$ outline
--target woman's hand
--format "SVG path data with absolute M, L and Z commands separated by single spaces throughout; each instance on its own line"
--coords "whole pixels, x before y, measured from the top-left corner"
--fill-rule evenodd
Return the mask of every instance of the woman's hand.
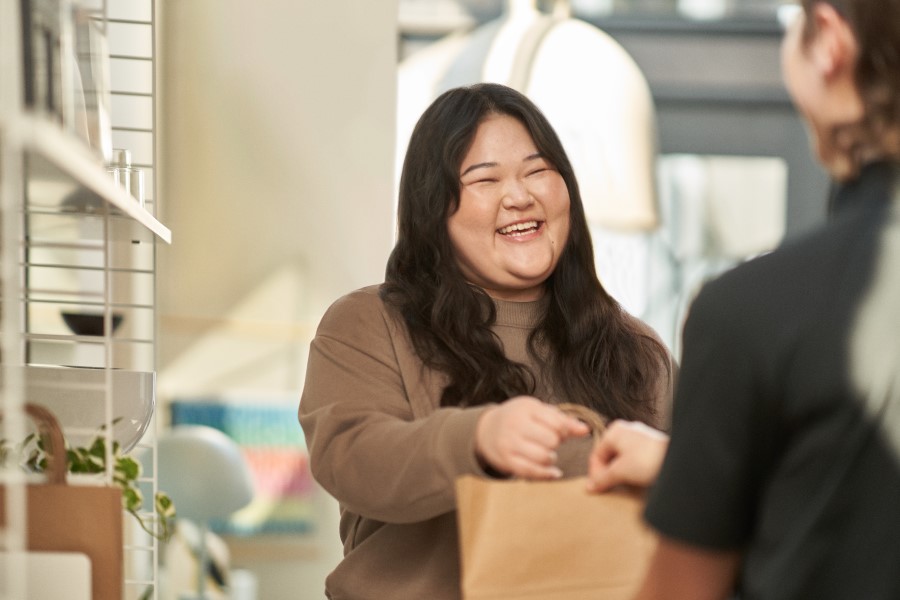
M 486 410 L 479 420 L 476 429 L 476 450 L 479 460 L 499 472 L 517 477 L 532 479 L 552 479 L 562 477 L 562 472 L 556 465 L 556 450 L 565 439 L 572 437 L 581 437 L 589 433 L 589 428 L 585 423 L 566 414 L 557 408 L 532 397 L 520 396 Z
M 589 458 L 588 487 L 590 491 L 601 492 L 620 484 L 648 487 L 657 479 L 668 446 L 669 437 L 664 433 L 639 422 L 616 420 L 611 423 L 595 445 Z

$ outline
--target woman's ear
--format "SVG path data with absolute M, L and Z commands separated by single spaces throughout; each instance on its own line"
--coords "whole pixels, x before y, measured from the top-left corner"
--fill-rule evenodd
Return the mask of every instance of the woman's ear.
M 813 36 L 809 43 L 809 49 L 813 63 L 826 81 L 848 77 L 853 80 L 855 67 L 858 51 L 858 46 L 851 26 L 841 14 L 828 2 L 817 2 L 812 5 L 810 18 L 812 18 Z

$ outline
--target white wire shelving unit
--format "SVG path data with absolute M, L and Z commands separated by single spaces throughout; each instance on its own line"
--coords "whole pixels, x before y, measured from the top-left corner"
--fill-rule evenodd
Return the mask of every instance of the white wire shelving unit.
M 155 411 L 137 391 L 154 393 L 156 362 L 156 244 L 171 242 L 172 232 L 157 219 L 159 203 L 156 193 L 156 0 L 0 0 L 0 239 L 0 440 L 23 440 L 31 427 L 22 409 L 25 402 L 50 396 L 69 442 L 105 437 L 108 470 L 93 482 L 69 476 L 70 484 L 112 484 L 112 442 L 121 442 L 144 468 L 139 483 L 145 499 L 140 515 L 153 523 L 153 497 L 157 491 Z M 66 18 L 76 7 L 85 11 L 108 45 L 109 103 L 112 148 L 130 149 L 134 167 L 143 170 L 146 190 L 143 204 L 112 180 L 101 155 L 73 131 L 72 125 L 52 112 L 26 105 L 23 11 L 59 8 L 61 44 L 72 42 L 72 25 Z M 0 600 L 30 599 L 24 552 L 27 548 L 26 476 L 15 464 L 0 468 L 0 493 L 5 494 L 6 517 L 0 525 L 0 551 L 7 554 L 0 577 Z M 133 518 L 123 511 L 124 534 L 123 600 L 158 599 L 158 540 L 142 532 Z M 94 421 L 80 422 L 65 415 L 67 411 L 90 416 Z M 78 320 L 86 318 L 96 331 L 86 331 Z M 58 63 L 63 79 L 68 76 L 64 58 Z M 144 404 L 127 400 L 140 395 Z

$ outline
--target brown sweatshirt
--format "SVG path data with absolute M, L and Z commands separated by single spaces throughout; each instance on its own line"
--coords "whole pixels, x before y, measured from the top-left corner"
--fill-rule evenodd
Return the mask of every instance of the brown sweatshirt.
M 324 315 L 310 349 L 308 368 L 299 410 L 300 423 L 306 435 L 312 473 L 321 486 L 339 501 L 341 514 L 340 535 L 344 545 L 344 559 L 325 580 L 326 596 L 334 600 L 457 600 L 460 596 L 454 482 L 462 474 L 486 475 L 476 459 L 474 438 L 477 419 L 487 407 L 440 408 L 439 401 L 447 376 L 425 367 L 415 353 L 404 324 L 385 307 L 378 295 L 379 285 L 353 292 L 335 302 Z M 522 303 L 497 301 L 497 321 L 493 329 L 502 342 L 507 356 L 530 367 L 538 378 L 535 396 L 553 404 L 566 401 L 554 394 L 527 351 L 527 338 L 542 313 L 543 301 Z M 590 440 L 586 438 L 567 442 L 559 449 L 559 464 L 568 477 L 585 473 Z M 668 414 L 672 388 L 661 367 L 658 402 L 662 413 Z

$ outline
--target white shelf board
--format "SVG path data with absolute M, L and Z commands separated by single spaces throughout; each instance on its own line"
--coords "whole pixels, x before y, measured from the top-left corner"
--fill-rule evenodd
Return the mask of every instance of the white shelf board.
M 109 177 L 101 165 L 78 140 L 63 132 L 58 126 L 43 119 L 23 112 L 15 118 L 4 124 L 6 130 L 28 150 L 39 154 L 84 186 L 103 198 L 106 202 L 152 232 L 165 243 L 171 243 L 172 235 L 170 230 L 160 222 L 148 211 L 139 205 L 135 199 Z

